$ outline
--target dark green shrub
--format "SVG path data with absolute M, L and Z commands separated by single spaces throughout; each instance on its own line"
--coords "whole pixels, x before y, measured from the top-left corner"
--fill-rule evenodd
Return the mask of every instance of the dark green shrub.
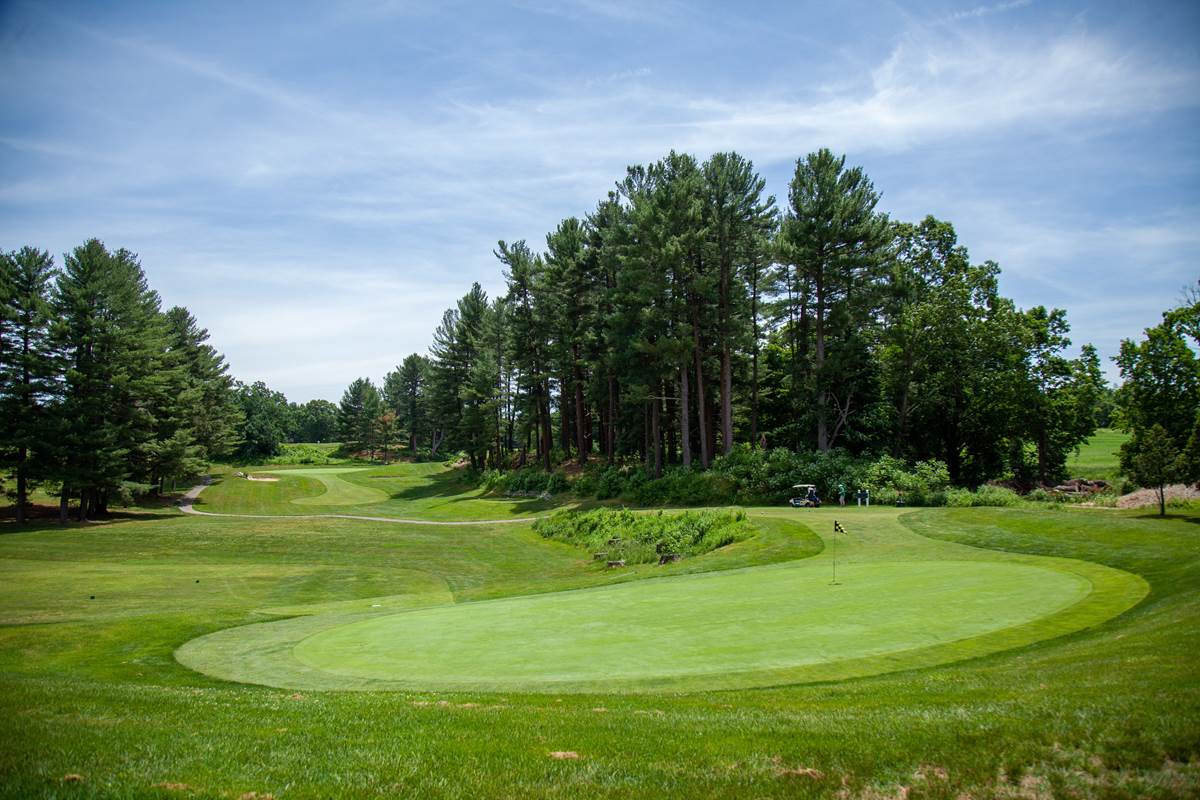
M 630 564 L 657 561 L 661 555 L 675 553 L 685 556 L 698 555 L 746 538 L 752 534 L 753 528 L 742 510 L 709 510 L 694 512 L 638 514 L 625 509 L 601 508 L 583 512 L 562 511 L 534 523 L 534 530 L 544 537 L 585 547 L 594 552 L 607 552 L 610 559 L 623 559 Z

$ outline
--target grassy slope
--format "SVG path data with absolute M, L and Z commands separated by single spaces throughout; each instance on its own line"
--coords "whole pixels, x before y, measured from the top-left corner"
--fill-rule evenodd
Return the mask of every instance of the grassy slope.
M 1115 480 L 1120 475 L 1118 449 L 1130 437 L 1127 433 L 1114 429 L 1100 429 L 1079 448 L 1078 452 L 1073 454 L 1068 458 L 1067 469 L 1070 477 L 1081 477 L 1091 479 Z
M 199 634 L 281 613 L 296 613 L 309 604 L 364 602 L 376 596 L 451 592 L 456 599 L 482 599 L 636 578 L 657 568 L 616 574 L 596 571 L 571 548 L 542 541 L 522 526 L 418 529 L 334 520 L 272 521 L 163 517 L 108 524 L 0 535 L 0 796 L 234 796 L 254 790 L 282 797 L 480 796 L 827 796 L 910 790 L 909 797 L 1008 796 L 1054 791 L 1060 796 L 1187 797 L 1200 793 L 1200 676 L 1193 653 L 1200 652 L 1200 528 L 1194 515 L 1159 519 L 1131 512 L 938 509 L 900 517 L 918 534 L 1010 551 L 1088 559 L 1144 575 L 1153 591 L 1135 610 L 1091 630 L 950 666 L 828 684 L 711 693 L 614 696 L 300 692 L 222 683 L 188 671 L 171 659 L 173 648 Z M 686 570 L 742 566 L 812 553 L 815 542 L 778 527 L 762 537 L 680 566 Z M 558 750 L 578 751 L 578 761 L 548 758 Z M 190 791 L 155 789 L 162 782 L 188 784 Z M 82 774 L 82 782 L 63 783 L 67 773 Z
M 250 474 L 280 478 L 276 482 L 250 481 L 226 475 L 204 490 L 195 506 L 201 510 L 222 513 L 297 515 L 329 513 L 444 521 L 517 519 L 552 510 L 562 504 L 551 501 L 495 497 L 465 483 L 461 471 L 451 469 L 441 463 L 403 463 L 387 466 L 360 468 L 301 468 L 282 470 L 270 467 L 252 470 Z

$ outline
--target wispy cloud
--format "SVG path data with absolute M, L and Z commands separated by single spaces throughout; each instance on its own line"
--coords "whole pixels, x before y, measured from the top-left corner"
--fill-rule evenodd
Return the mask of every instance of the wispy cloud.
M 306 358 L 327 365 L 327 387 L 341 386 L 354 376 L 316 342 L 393 355 L 424 349 L 438 314 L 475 280 L 500 283 L 491 250 L 498 238 L 537 242 L 563 216 L 588 212 L 629 163 L 649 161 L 674 148 L 699 154 L 734 148 L 755 160 L 780 196 L 793 159 L 822 145 L 898 171 L 919 162 L 928 174 L 907 173 L 920 189 L 947 180 L 937 173 L 950 153 L 983 184 L 999 182 L 991 164 L 1018 142 L 1064 140 L 1056 157 L 1086 151 L 1097 138 L 1200 106 L 1200 69 L 1190 49 L 1154 51 L 1109 32 L 1054 24 L 1032 31 L 994 25 L 1000 12 L 1022 10 L 1005 21 L 1036 15 L 1042 8 L 1019 0 L 969 8 L 928 24 L 916 14 L 898 30 L 872 32 L 886 46 L 857 52 L 853 40 L 780 50 L 781 70 L 749 68 L 729 81 L 715 65 L 715 41 L 761 66 L 753 49 L 777 28 L 806 31 L 795 17 L 785 25 L 752 16 L 726 27 L 683 5 L 579 0 L 568 4 L 516 3 L 520 27 L 476 30 L 461 12 L 428 3 L 345 3 L 327 13 L 356 46 L 338 51 L 347 68 L 325 52 L 257 54 L 214 37 L 191 45 L 185 31 L 66 20 L 60 12 L 36 12 L 52 30 L 37 45 L 15 44 L 0 59 L 6 81 L 0 96 L 14 112 L 0 124 L 0 237 L 64 249 L 88 234 L 137 249 L 163 282 L 164 297 L 192 306 L 244 376 L 296 376 Z M 1076 284 L 1070 266 L 1091 259 L 1113 264 L 1116 253 L 1154 252 L 1170 278 L 1197 243 L 1186 231 L 1200 227 L 1189 212 L 1156 224 L 1149 209 L 1134 209 L 1110 225 L 1089 214 L 1047 220 L 1009 196 L 990 209 L 959 192 L 945 213 L 969 233 L 978 256 L 999 258 L 1022 287 L 1069 297 Z M 1066 184 L 1047 202 L 1086 207 Z M 430 31 L 463 26 L 465 36 L 431 40 L 415 30 Z M 301 41 L 330 41 L 311 21 Z M 49 118 L 14 121 L 26 106 Z M 393 62 L 393 39 L 403 42 L 404 60 Z M 650 29 L 654 49 L 631 37 Z M 372 41 L 375 27 L 397 34 Z M 49 54 L 44 42 L 68 41 Z
M 970 9 L 955 12 L 938 19 L 934 24 L 943 24 L 981 18 L 1017 9 L 1026 8 L 1032 5 L 1033 0 L 1010 0 L 1006 2 L 1002 2 L 989 5 L 980 5 Z

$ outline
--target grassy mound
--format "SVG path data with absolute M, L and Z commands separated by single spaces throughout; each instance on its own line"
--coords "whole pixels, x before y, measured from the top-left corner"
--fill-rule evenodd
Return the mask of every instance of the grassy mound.
M 639 514 L 623 509 L 599 508 L 584 512 L 562 511 L 534 523 L 534 530 L 543 537 L 585 547 L 594 552 L 606 552 L 610 559 L 620 559 L 629 564 L 654 562 L 664 555 L 692 556 L 702 554 L 747 538 L 754 532 L 743 510 L 709 510 L 694 512 Z

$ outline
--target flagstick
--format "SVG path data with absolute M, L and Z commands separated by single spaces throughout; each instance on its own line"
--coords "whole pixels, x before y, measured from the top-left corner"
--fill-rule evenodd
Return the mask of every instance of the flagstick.
M 836 577 L 836 551 L 837 529 L 837 522 L 835 519 L 834 524 L 834 530 L 833 543 L 831 547 L 831 551 L 833 567 L 833 578 L 830 585 L 840 585 Z

